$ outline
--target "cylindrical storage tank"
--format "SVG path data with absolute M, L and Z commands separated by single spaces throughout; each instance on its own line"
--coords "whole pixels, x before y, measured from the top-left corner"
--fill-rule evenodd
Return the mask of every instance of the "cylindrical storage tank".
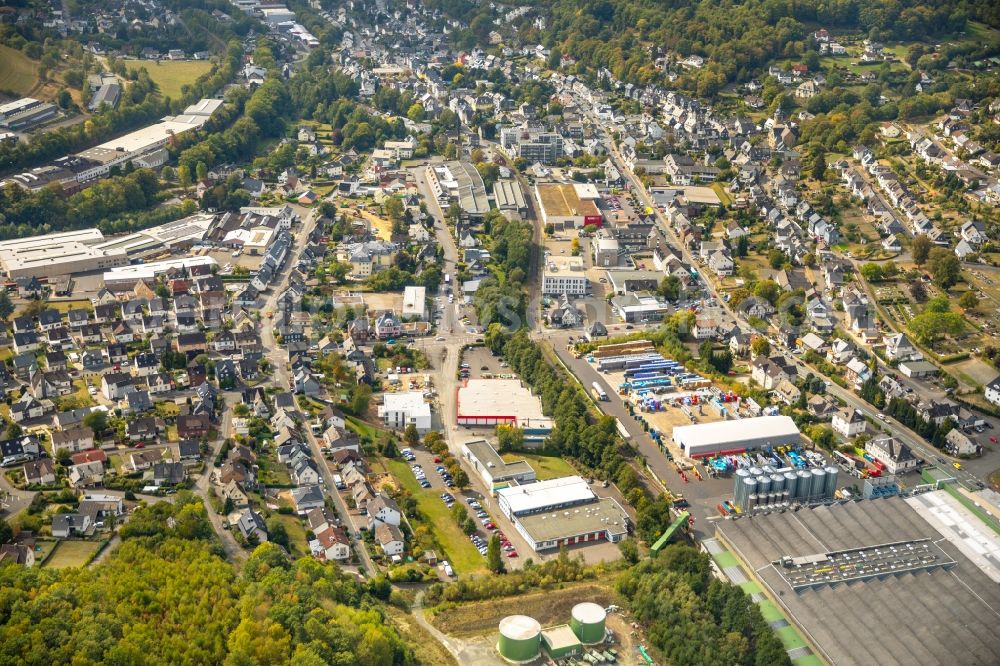
M 811 473 L 812 477 L 810 491 L 810 498 L 820 498 L 823 494 L 825 486 L 825 478 L 826 474 L 822 468 L 812 468 Z
M 771 483 L 771 488 L 772 492 L 779 493 L 785 489 L 785 480 L 782 474 L 773 473 L 770 475 Z
M 765 494 L 770 492 L 771 484 L 770 477 L 763 474 L 757 477 L 757 490 L 758 494 Z
M 836 466 L 830 465 L 825 468 L 826 475 L 825 484 L 825 495 L 828 499 L 834 497 L 837 487 L 839 470 Z
M 744 509 L 748 508 L 751 496 L 756 497 L 757 489 L 757 480 L 751 477 L 747 477 L 743 483 L 744 489 L 742 497 L 743 501 L 745 504 L 740 507 Z
M 606 613 L 604 608 L 596 603 L 584 602 L 574 606 L 571 613 L 570 627 L 583 644 L 592 644 L 602 642 L 605 637 L 605 627 Z
M 747 502 L 747 506 L 743 508 L 745 512 L 753 509 L 757 507 L 759 502 L 759 498 L 757 494 L 753 492 L 753 494 L 748 495 Z
M 758 477 L 762 475 L 763 474 L 763 470 L 758 467 L 754 466 L 749 469 L 749 471 L 750 475 L 754 477 Z
M 733 493 L 734 501 L 738 506 L 744 506 L 746 500 L 747 492 L 745 484 L 745 480 L 749 477 L 749 472 L 744 469 L 737 469 L 734 478 L 734 489 Z
M 811 474 L 804 470 L 800 470 L 795 473 L 798 478 L 797 493 L 794 499 L 804 499 L 809 496 L 811 488 Z
M 785 490 L 789 492 L 789 497 L 793 498 L 797 495 L 798 477 L 794 472 L 788 471 L 783 474 L 785 481 Z
M 776 503 L 778 498 L 778 494 L 774 492 L 769 492 L 767 496 L 767 502 L 768 506 L 772 506 Z
M 789 503 L 791 495 L 790 491 L 787 489 L 782 492 L 781 502 L 787 506 Z
M 540 648 L 541 626 L 538 621 L 530 617 L 522 615 L 514 615 L 503 618 L 499 625 L 500 636 L 497 647 L 502 657 L 512 662 L 524 662 L 532 660 L 538 656 Z

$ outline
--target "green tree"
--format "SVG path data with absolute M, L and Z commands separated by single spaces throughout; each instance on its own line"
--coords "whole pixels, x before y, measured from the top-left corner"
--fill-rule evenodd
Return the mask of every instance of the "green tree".
M 810 174 L 812 178 L 818 181 L 822 181 L 825 177 L 827 169 L 826 154 L 824 150 L 820 149 L 815 154 Z
M 420 436 L 414 424 L 411 423 L 406 426 L 404 433 L 404 440 L 409 447 L 417 446 L 420 441 Z
M 925 264 L 929 257 L 930 252 L 933 246 L 931 240 L 925 235 L 921 234 L 914 238 L 911 245 L 911 252 L 915 263 L 919 266 Z
M 979 300 L 975 293 L 971 290 L 969 290 L 962 294 L 962 295 L 959 299 L 958 303 L 961 308 L 966 311 L 974 310 L 979 305 Z
M 680 279 L 676 276 L 672 275 L 668 275 L 661 280 L 658 290 L 658 294 L 663 298 L 672 302 L 677 300 L 680 296 L 682 285 Z
M 619 542 L 619 549 L 624 560 L 629 564 L 636 564 L 639 560 L 639 551 L 635 539 L 630 538 Z
M 502 573 L 504 569 L 499 538 L 495 533 L 489 540 L 487 550 L 487 568 L 494 573 Z
M 192 184 L 191 172 L 189 166 L 181 164 L 177 170 L 177 175 L 179 184 L 184 190 L 188 190 Z
M 290 544 L 287 529 L 284 523 L 279 516 L 275 515 L 270 518 L 266 521 L 266 525 L 268 536 L 268 541 L 282 547 L 290 553 Z
M 922 302 L 926 300 L 928 295 L 927 290 L 922 280 L 916 279 L 910 284 L 909 291 L 912 298 L 917 302 Z
M 0 289 L 0 320 L 6 320 L 14 313 L 15 308 L 6 289 Z
M 959 280 L 961 276 L 961 264 L 957 257 L 951 252 L 943 248 L 934 248 L 930 255 L 928 264 L 934 284 L 940 288 L 946 290 L 955 285 Z
M 103 410 L 97 410 L 91 412 L 84 417 L 83 424 L 93 430 L 96 436 L 99 436 L 104 433 L 108 426 L 108 420 L 107 413 Z
M 771 350 L 770 342 L 764 336 L 758 336 L 752 341 L 750 346 L 753 356 L 767 356 Z
M 870 262 L 862 265 L 860 271 L 865 280 L 871 283 L 877 283 L 882 281 L 883 277 L 883 272 L 882 268 L 879 264 Z

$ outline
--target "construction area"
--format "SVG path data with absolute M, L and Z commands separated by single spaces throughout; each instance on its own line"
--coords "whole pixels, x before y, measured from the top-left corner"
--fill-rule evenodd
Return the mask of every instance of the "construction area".
M 835 503 L 718 521 L 715 536 L 738 557 L 744 570 L 753 573 L 768 598 L 779 605 L 816 651 L 830 664 L 994 664 L 1000 651 L 1000 635 L 994 630 L 1000 617 L 998 537 L 943 491 L 934 491 L 904 499 L 899 497 Z

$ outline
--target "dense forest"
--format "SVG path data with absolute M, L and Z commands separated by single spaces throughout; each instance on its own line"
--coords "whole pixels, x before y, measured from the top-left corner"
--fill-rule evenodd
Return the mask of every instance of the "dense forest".
M 722 664 L 752 666 L 777 666 L 791 662 L 779 638 L 770 628 L 756 604 L 738 587 L 718 580 L 712 575 L 708 556 L 686 545 L 675 544 L 668 547 L 657 558 L 643 560 L 619 577 L 617 589 L 626 599 L 637 620 L 646 625 L 649 641 L 673 664 L 697 665 Z
M 202 504 L 195 496 L 181 492 L 173 504 L 164 502 L 136 511 L 121 531 L 123 543 L 105 562 L 91 568 L 56 570 L 0 565 L 0 664 L 225 664 L 234 666 L 294 663 L 301 666 L 317 664 L 383 666 L 414 663 L 412 655 L 388 620 L 380 599 L 388 597 L 388 587 L 377 583 L 367 587 L 333 567 L 308 558 L 292 563 L 278 546 L 266 543 L 255 550 L 239 574 L 221 558 Z
M 978 20 L 992 26 L 1000 25 L 1000 4 L 986 0 L 975 0 L 867 2 L 863 0 L 824 0 L 820 2 L 794 2 L 790 0 L 706 0 L 697 4 L 682 0 L 554 0 L 532 4 L 547 21 L 544 31 L 533 25 L 534 12 L 516 21 L 519 42 L 530 45 L 540 43 L 554 50 L 551 62 L 557 63 L 561 54 L 575 59 L 574 72 L 593 78 L 599 68 L 606 67 L 616 79 L 637 83 L 663 83 L 663 70 L 655 64 L 657 58 L 670 53 L 705 56 L 710 62 L 690 78 L 701 94 L 712 93 L 728 81 L 745 81 L 757 75 L 775 58 L 803 56 L 810 44 L 812 31 L 819 27 L 853 32 L 878 40 L 920 40 L 965 30 L 968 20 Z M 432 0 L 429 4 L 468 22 L 470 28 L 452 33 L 455 42 L 464 48 L 486 44 L 493 26 L 488 5 L 477 6 L 466 0 Z

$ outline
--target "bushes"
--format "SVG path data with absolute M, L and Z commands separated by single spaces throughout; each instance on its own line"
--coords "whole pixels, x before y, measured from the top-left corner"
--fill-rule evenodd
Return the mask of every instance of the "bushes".
M 568 558 L 563 553 L 558 560 L 552 560 L 540 565 L 526 563 L 522 570 L 511 572 L 504 576 L 491 577 L 461 578 L 454 584 L 435 584 L 428 588 L 425 597 L 425 605 L 435 605 L 445 602 L 455 602 L 474 601 L 516 595 L 531 590 L 554 589 L 562 583 L 596 579 L 598 569 L 585 567 L 581 560 Z

